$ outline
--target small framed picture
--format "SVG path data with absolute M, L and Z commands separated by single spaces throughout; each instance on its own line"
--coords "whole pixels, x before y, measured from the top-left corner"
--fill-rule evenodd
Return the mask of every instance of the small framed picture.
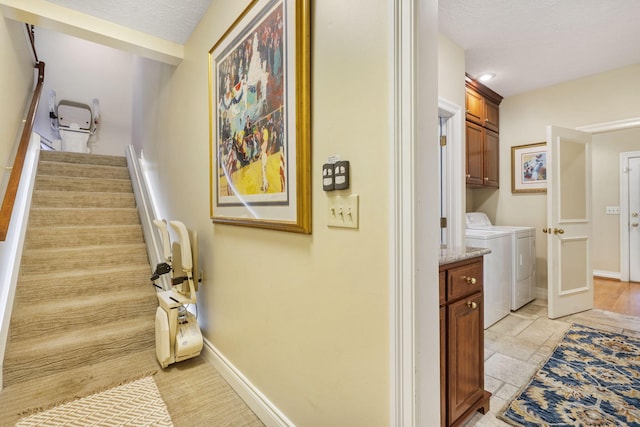
M 511 147 L 512 172 L 512 193 L 523 193 L 546 192 L 547 186 L 547 150 L 545 142 L 515 146 Z

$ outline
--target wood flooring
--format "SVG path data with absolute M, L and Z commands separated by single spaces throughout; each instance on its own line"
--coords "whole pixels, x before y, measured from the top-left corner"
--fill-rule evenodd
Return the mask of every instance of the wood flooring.
M 594 278 L 594 308 L 622 314 L 640 317 L 640 283 L 628 282 L 623 282 L 611 279 Z

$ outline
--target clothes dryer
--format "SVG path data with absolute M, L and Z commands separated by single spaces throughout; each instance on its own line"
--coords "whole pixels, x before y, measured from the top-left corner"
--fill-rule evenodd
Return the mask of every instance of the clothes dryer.
M 536 298 L 536 277 L 535 273 L 536 259 L 536 249 L 535 245 L 536 235 L 535 227 L 519 226 L 499 226 L 493 225 L 485 213 L 481 212 L 472 212 L 466 214 L 466 220 L 467 230 L 472 229 L 477 229 L 510 232 L 512 245 L 511 260 L 512 265 L 511 278 L 511 310 L 515 311 Z

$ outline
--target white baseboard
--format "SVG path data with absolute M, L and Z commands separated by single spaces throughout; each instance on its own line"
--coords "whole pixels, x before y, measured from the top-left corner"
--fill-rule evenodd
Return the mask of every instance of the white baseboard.
M 271 427 L 296 427 L 293 423 L 262 393 L 209 341 L 205 338 L 202 354 L 205 359 L 212 364 L 243 400 L 266 426 Z
M 595 276 L 610 279 L 620 280 L 621 276 L 620 272 L 615 272 L 600 270 L 593 270 L 593 276 Z

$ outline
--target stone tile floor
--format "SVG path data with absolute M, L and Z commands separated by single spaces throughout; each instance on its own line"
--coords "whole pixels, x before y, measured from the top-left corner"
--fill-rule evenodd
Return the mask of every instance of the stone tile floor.
M 490 404 L 491 410 L 485 415 L 477 413 L 465 423 L 462 427 L 510 426 L 496 417 L 526 384 L 537 370 L 547 359 L 571 324 L 576 323 L 614 332 L 640 336 L 640 318 L 596 309 L 552 320 L 547 317 L 547 306 L 545 300 L 535 300 L 519 310 L 510 314 L 485 330 L 485 389 L 492 393 Z

